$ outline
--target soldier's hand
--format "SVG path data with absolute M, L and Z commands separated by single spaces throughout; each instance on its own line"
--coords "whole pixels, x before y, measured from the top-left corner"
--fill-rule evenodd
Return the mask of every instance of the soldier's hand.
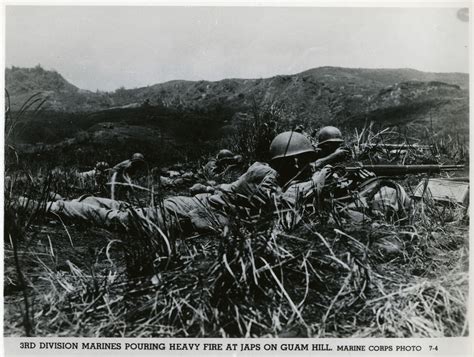
M 349 155 L 350 153 L 348 149 L 344 147 L 340 147 L 335 150 L 334 155 L 339 158 L 343 158 Z
M 195 183 L 190 189 L 191 194 L 195 195 L 201 193 L 208 193 L 210 192 L 210 188 L 209 187 L 199 183 Z

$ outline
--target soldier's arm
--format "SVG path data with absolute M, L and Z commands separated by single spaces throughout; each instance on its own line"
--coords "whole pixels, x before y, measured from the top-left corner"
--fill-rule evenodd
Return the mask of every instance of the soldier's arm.
M 343 161 L 348 157 L 349 153 L 349 151 L 345 148 L 339 148 L 331 154 L 323 158 L 321 158 L 317 160 L 313 163 L 313 167 L 316 169 L 323 168 L 324 166 L 332 164 Z
M 327 167 L 317 171 L 313 174 L 310 180 L 303 182 L 297 183 L 292 185 L 281 195 L 281 199 L 286 202 L 292 204 L 296 203 L 298 199 L 307 199 L 312 196 L 321 194 L 327 179 L 330 173 L 330 169 L 331 168 Z
M 123 173 L 123 172 L 131 167 L 131 160 L 125 160 L 116 165 L 112 168 L 112 171 L 119 173 Z
M 228 201 L 245 205 L 246 203 L 261 204 L 267 203 L 274 200 L 272 195 L 280 190 L 280 188 L 277 182 L 277 172 L 268 165 L 256 162 L 239 179 L 229 184 L 222 184 L 215 188 L 211 201 L 218 201 L 221 197 Z

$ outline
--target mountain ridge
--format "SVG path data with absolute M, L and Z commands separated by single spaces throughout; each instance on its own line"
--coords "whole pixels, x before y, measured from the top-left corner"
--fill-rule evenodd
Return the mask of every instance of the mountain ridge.
M 240 93 L 254 95 L 257 99 L 259 96 L 252 92 L 252 86 L 257 87 L 263 83 L 278 86 L 289 80 L 307 82 L 313 86 L 319 83 L 325 83 L 329 86 L 334 85 L 341 87 L 346 80 L 348 86 L 353 85 L 364 88 L 370 86 L 379 90 L 383 87 L 406 81 L 442 82 L 457 85 L 462 89 L 468 89 L 468 74 L 458 73 L 444 73 L 424 72 L 412 69 L 380 69 L 350 68 L 326 66 L 309 69 L 295 74 L 286 74 L 263 78 L 229 78 L 216 81 L 201 80 L 197 81 L 183 80 L 173 80 L 135 88 L 126 89 L 122 87 L 112 92 L 100 91 L 94 92 L 78 88 L 54 70 L 45 70 L 38 65 L 34 68 L 22 68 L 18 67 L 6 68 L 5 75 L 6 86 L 12 99 L 12 109 L 19 107 L 34 92 L 44 92 L 52 98 L 49 109 L 60 111 L 93 111 L 120 105 L 125 105 L 148 99 L 153 103 L 164 101 L 165 105 L 171 105 L 173 100 L 179 102 L 177 93 L 168 93 L 178 88 L 187 92 L 192 92 L 193 98 L 183 98 L 187 105 L 192 100 L 204 100 L 207 104 L 210 100 L 205 100 L 207 96 L 219 96 L 233 90 Z M 214 92 L 201 87 L 204 85 L 216 88 Z M 130 98 L 122 98 L 125 93 Z M 341 88 L 330 88 L 334 91 Z M 153 98 L 145 98 L 146 94 Z M 200 93 L 205 95 L 198 98 Z
M 39 92 L 47 98 L 42 115 L 29 124 L 31 128 L 26 129 L 36 141 L 41 136 L 39 130 L 55 133 L 51 137 L 59 140 L 65 136 L 70 137 L 76 129 L 86 130 L 90 125 L 109 121 L 110 117 L 147 127 L 155 127 L 164 121 L 175 128 L 175 134 L 188 130 L 197 130 L 197 125 L 214 125 L 217 131 L 220 126 L 230 133 L 245 118 L 252 118 L 256 111 L 270 112 L 279 119 L 281 129 L 302 125 L 313 129 L 329 124 L 348 128 L 364 126 L 367 122 L 373 122 L 381 127 L 411 125 L 417 132 L 425 132 L 427 126 L 442 133 L 454 134 L 467 132 L 469 127 L 469 109 L 468 74 L 424 72 L 412 69 L 357 69 L 325 66 L 311 69 L 292 75 L 278 75 L 267 78 L 245 79 L 225 79 L 217 81 L 193 81 L 175 80 L 144 87 L 130 89 L 120 88 L 112 92 L 93 92 L 81 89 L 71 84 L 55 71 L 48 71 L 39 66 L 27 69 L 15 67 L 6 69 L 5 76 L 12 111 L 18 110 L 32 94 Z M 65 128 L 72 123 L 66 135 L 61 126 Z M 76 118 L 62 121 L 59 117 Z M 191 126 L 185 128 L 185 121 Z

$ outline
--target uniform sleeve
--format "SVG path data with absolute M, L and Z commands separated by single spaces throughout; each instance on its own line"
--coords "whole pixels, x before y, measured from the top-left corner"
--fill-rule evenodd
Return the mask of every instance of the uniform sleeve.
M 131 165 L 131 160 L 125 160 L 114 166 L 112 170 L 118 173 L 122 173 L 126 171 Z
M 319 170 L 313 174 L 310 180 L 294 184 L 289 187 L 281 196 L 282 200 L 291 204 L 295 204 L 299 199 L 307 199 L 321 194 L 324 186 L 326 182 L 326 178 L 329 173 L 329 167 L 322 168 L 324 169 Z
M 256 162 L 246 170 L 248 171 L 231 184 L 223 184 L 218 187 L 219 191 L 229 198 L 232 203 L 255 203 L 259 202 L 263 204 L 265 202 L 272 199 L 272 195 L 280 190 L 278 183 L 278 173 L 268 165 L 263 163 Z

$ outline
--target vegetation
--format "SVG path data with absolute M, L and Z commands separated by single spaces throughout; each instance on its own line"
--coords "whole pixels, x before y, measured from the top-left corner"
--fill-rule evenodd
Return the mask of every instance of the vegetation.
M 62 167 L 54 171 L 36 170 L 7 161 L 9 180 L 5 196 L 5 334 L 9 336 L 48 336 L 207 337 L 216 336 L 243 337 L 266 336 L 295 337 L 432 337 L 468 335 L 466 312 L 468 289 L 468 219 L 466 209 L 458 205 L 440 205 L 428 199 L 419 201 L 405 220 L 383 217 L 366 220 L 359 224 L 347 219 L 336 201 L 329 199 L 297 203 L 291 208 L 257 205 L 250 209 L 236 206 L 229 212 L 230 223 L 225 227 L 215 224 L 214 212 L 207 212 L 213 233 L 188 237 L 182 232 L 152 225 L 145 227 L 137 221 L 132 231 L 112 232 L 74 222 L 66 222 L 44 213 L 51 190 L 69 198 L 95 191 L 93 182 L 78 180 L 73 171 Z M 265 133 L 277 119 L 278 112 L 255 108 L 252 121 L 234 136 L 233 146 L 249 160 L 265 158 L 264 145 Z M 150 172 L 142 180 L 143 190 L 135 190 L 129 201 L 135 206 L 154 205 L 161 210 L 161 200 L 169 194 L 161 188 L 156 173 Z M 465 159 L 466 152 L 462 144 L 451 140 L 449 151 L 444 147 L 448 141 L 441 141 L 430 153 L 420 153 L 412 146 L 405 155 L 412 159 L 424 154 L 427 160 Z M 353 133 L 352 146 L 362 148 L 366 143 L 376 145 L 401 137 L 398 131 L 374 132 L 370 127 Z M 400 158 L 401 153 L 360 151 L 354 154 L 356 160 L 381 158 L 391 162 Z M 34 210 L 22 211 L 18 196 L 30 197 L 41 203 Z M 414 179 L 401 181 L 407 191 L 411 192 Z M 194 171 L 197 164 L 187 163 Z
M 388 126 L 410 126 L 417 137 L 425 133 L 425 127 L 432 127 L 431 132 L 453 136 L 462 135 L 468 131 L 469 111 L 468 75 L 459 73 L 428 73 L 407 69 L 354 69 L 331 67 L 316 68 L 298 74 L 259 79 L 226 79 L 218 82 L 198 81 L 173 81 L 135 89 L 120 88 L 113 92 L 92 92 L 78 89 L 55 72 L 38 67 L 33 69 L 17 68 L 6 68 L 6 85 L 12 97 L 12 111 L 19 111 L 19 103 L 24 103 L 33 93 L 40 92 L 49 99 L 44 108 L 46 113 L 27 125 L 24 134 L 18 138 L 25 143 L 54 143 L 74 136 L 78 130 L 87 130 L 95 124 L 111 121 L 131 123 L 148 128 L 164 127 L 176 126 L 178 130 L 171 128 L 166 134 L 179 141 L 181 135 L 191 127 L 198 132 L 219 130 L 234 133 L 238 123 L 238 113 L 253 113 L 256 106 L 281 112 L 282 116 L 307 127 L 316 128 L 329 123 L 352 129 L 373 121 L 382 129 Z M 447 118 L 454 125 L 446 125 Z
M 138 220 L 129 231 L 111 231 L 45 214 L 46 204 L 57 193 L 67 199 L 99 192 L 93 180 L 77 178 L 77 170 L 89 169 L 98 161 L 119 162 L 135 152 L 144 153 L 150 168 L 127 199 L 134 207 L 153 206 L 162 211 L 162 199 L 174 194 L 189 195 L 187 185 L 166 190 L 160 183 L 159 171 L 167 164 L 196 172 L 217 149 L 227 147 L 244 157 L 245 163 L 268 160 L 267 148 L 275 133 L 293 128 L 309 133 L 326 123 L 342 124 L 354 161 L 390 163 L 468 163 L 468 138 L 462 135 L 468 127 L 467 76 L 430 74 L 407 70 L 362 70 L 323 67 L 291 76 L 277 76 L 269 79 L 186 82 L 175 81 L 145 88 L 119 89 L 112 93 L 82 91 L 66 82 L 58 73 L 46 71 L 39 66 L 33 69 L 7 68 L 6 78 L 14 103 L 25 103 L 19 107 L 11 106 L 8 94 L 6 115 L 5 240 L 5 334 L 9 336 L 170 336 L 393 337 L 468 336 L 466 309 L 468 289 L 468 216 L 465 208 L 456 204 L 441 205 L 427 198 L 417 202 L 406 218 L 378 217 L 356 224 L 343 213 L 343 205 L 327 196 L 314 201 L 299 201 L 292 207 L 261 206 L 228 208 L 229 224 L 224 227 L 216 223 L 215 211 L 205 215 L 213 229 L 210 233 L 190 236 L 166 226 L 142 225 Z M 410 194 L 421 177 L 410 177 L 399 181 Z M 403 150 L 385 150 L 381 143 L 407 143 Z M 21 209 L 33 201 L 39 202 L 31 211 Z M 415 144 L 431 145 L 429 150 L 418 150 Z

